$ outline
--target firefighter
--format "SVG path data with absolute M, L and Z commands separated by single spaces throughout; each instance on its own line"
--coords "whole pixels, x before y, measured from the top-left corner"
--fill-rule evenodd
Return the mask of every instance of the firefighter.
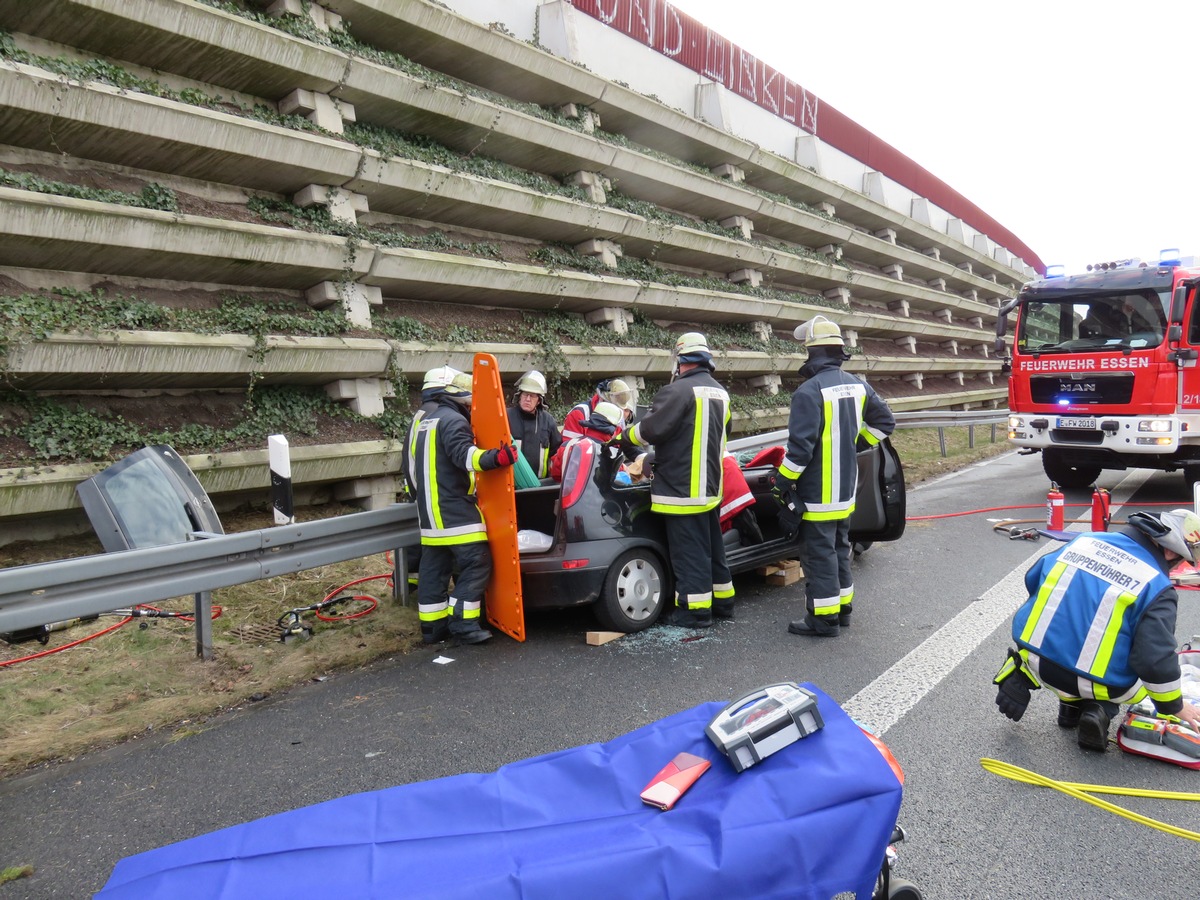
M 562 444 L 563 440 L 556 422 L 544 406 L 547 387 L 545 377 L 539 371 L 531 370 L 523 375 L 517 383 L 515 393 L 507 410 L 509 425 L 516 444 L 538 479 L 548 477 L 551 460 Z
M 896 422 L 890 409 L 867 383 L 840 368 L 848 358 L 838 324 L 820 315 L 796 327 L 794 335 L 808 349 L 808 362 L 798 370 L 803 382 L 792 395 L 786 451 L 776 473 L 773 491 L 781 504 L 780 524 L 785 534 L 798 532 L 802 538 L 802 563 L 805 575 L 806 617 L 788 624 L 790 634 L 835 637 L 843 626 L 849 626 L 855 591 L 850 566 L 849 520 L 855 508 L 858 442 L 874 446 L 893 432 Z
M 1059 697 L 1057 723 L 1064 728 L 1077 728 L 1077 742 L 1084 750 L 1106 751 L 1109 725 L 1122 703 L 1135 704 L 1148 696 L 1160 715 L 1175 716 L 1200 732 L 1200 709 L 1182 698 L 1180 665 L 1174 636 L 1178 596 L 1167 574 L 1178 559 L 1195 563 L 1200 536 L 1200 518 L 1188 509 L 1159 513 L 1133 512 L 1120 532 L 1083 533 L 1061 549 L 1040 558 L 1026 573 L 1025 583 L 1030 596 L 1015 615 L 1011 631 L 1019 649 L 1012 650 L 993 682 L 999 686 L 996 704 L 1013 722 L 1022 719 L 1032 690 L 1044 684 Z
M 564 420 L 562 431 L 563 442 L 583 436 L 583 423 L 590 418 L 597 405 L 601 402 L 612 402 L 624 411 L 624 421 L 628 424 L 636 410 L 636 392 L 625 380 L 618 378 L 611 378 L 598 381 L 594 393 L 590 399 L 577 404 L 570 410 Z
M 730 397 L 712 375 L 715 365 L 704 334 L 693 332 L 679 336 L 674 348 L 674 378 L 656 394 L 649 413 L 625 432 L 626 443 L 634 448 L 655 447 L 654 476 L 651 491 L 651 510 L 665 516 L 669 558 L 675 579 L 675 606 L 666 622 L 685 627 L 709 627 L 713 617 L 734 618 L 734 587 L 726 559 L 719 519 L 723 474 L 722 461 L 730 424 Z
M 471 376 L 446 365 L 429 371 L 424 378 L 421 407 L 415 415 L 406 441 L 409 478 L 415 489 L 421 538 L 420 576 L 418 583 L 418 609 L 424 643 L 435 643 L 451 637 L 463 643 L 479 643 L 490 639 L 491 632 L 481 627 L 483 592 L 493 567 L 485 526 L 475 495 L 476 473 L 515 464 L 518 451 L 510 443 L 487 451 L 476 446 L 469 419 L 472 384 Z M 449 594 L 450 577 L 454 576 L 454 597 Z
M 588 419 L 582 421 L 580 425 L 581 436 L 562 443 L 550 464 L 550 476 L 557 482 L 561 482 L 563 475 L 563 464 L 572 445 L 582 440 L 591 440 L 603 444 L 619 438 L 622 432 L 623 410 L 615 404 L 606 401 L 598 403 Z

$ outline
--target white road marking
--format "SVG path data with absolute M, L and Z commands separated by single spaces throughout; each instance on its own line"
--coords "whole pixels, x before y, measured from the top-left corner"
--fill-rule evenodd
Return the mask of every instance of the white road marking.
M 880 737 L 896 724 L 1000 626 L 1008 622 L 1028 596 L 1024 586 L 1024 574 L 1037 558 L 1062 545 L 1050 540 L 1049 546 L 1042 546 L 985 593 L 844 704 L 842 709 Z M 1119 509 L 1155 471 L 1135 468 L 1111 492 L 1111 512 L 1114 517 Z M 1087 530 L 1077 525 L 1070 530 Z M 998 669 L 1002 659 L 995 661 Z

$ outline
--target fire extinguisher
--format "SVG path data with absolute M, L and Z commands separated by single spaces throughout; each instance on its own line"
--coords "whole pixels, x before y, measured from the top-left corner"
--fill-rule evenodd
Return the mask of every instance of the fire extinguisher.
M 1106 532 L 1111 521 L 1110 510 L 1110 495 L 1107 490 L 1094 487 L 1091 508 L 1091 530 L 1095 532 Z
M 1057 484 L 1053 483 L 1047 497 L 1047 526 L 1049 530 L 1061 531 L 1064 527 L 1064 496 Z

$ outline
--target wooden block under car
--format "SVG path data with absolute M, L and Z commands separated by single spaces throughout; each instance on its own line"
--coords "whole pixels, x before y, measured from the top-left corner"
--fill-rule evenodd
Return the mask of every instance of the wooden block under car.
M 624 632 L 600 631 L 590 631 L 586 633 L 586 641 L 588 645 L 597 646 L 602 645 L 625 636 Z
M 800 565 L 799 560 L 779 560 L 772 564 L 759 567 L 755 570 L 756 574 L 763 576 L 771 576 L 784 573 L 794 569 L 800 569 Z
M 766 583 L 773 586 L 784 586 L 796 583 L 803 579 L 804 575 L 802 568 L 797 564 L 770 575 L 766 576 Z

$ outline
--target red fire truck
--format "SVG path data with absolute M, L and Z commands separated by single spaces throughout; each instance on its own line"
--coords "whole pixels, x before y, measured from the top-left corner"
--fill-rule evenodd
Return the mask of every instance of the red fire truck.
M 1045 474 L 1064 489 L 1093 485 L 1103 469 L 1152 468 L 1168 471 L 1182 470 L 1189 486 L 1200 480 L 1200 309 L 1195 288 L 1200 281 L 1200 267 L 1183 264 L 1176 251 L 1165 251 L 1158 265 L 1133 260 L 1090 267 L 1085 275 L 1046 277 L 1026 284 L 1015 299 L 1001 309 L 997 325 L 997 354 L 1006 354 L 1005 332 L 1008 312 L 1017 311 L 1012 351 L 1003 368 L 1009 375 L 1010 442 L 1031 452 L 1041 451 Z

